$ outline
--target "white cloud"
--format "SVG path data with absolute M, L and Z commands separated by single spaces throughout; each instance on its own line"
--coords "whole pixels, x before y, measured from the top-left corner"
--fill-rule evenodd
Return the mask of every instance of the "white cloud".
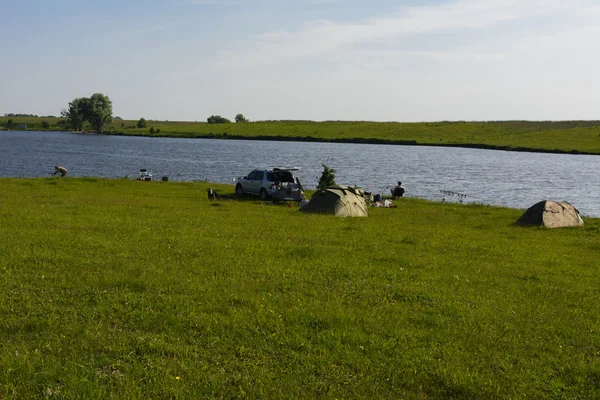
M 575 10 L 575 14 L 580 17 L 591 18 L 595 18 L 600 17 L 600 6 L 590 6 L 588 7 L 578 8 Z
M 573 47 L 585 47 L 590 49 L 598 47 L 592 47 L 592 43 L 596 43 L 600 41 L 600 24 L 596 24 L 573 28 L 568 30 L 551 34 L 533 36 L 523 39 L 520 45 L 521 48 L 526 49 L 534 48 L 551 50 L 566 49 L 573 49 Z
M 527 1 L 511 0 L 502 1 L 490 0 L 464 0 L 435 6 L 419 6 L 403 8 L 392 16 L 373 18 L 357 23 L 347 23 L 328 20 L 312 21 L 307 23 L 298 31 L 283 30 L 264 33 L 253 38 L 243 49 L 221 54 L 220 61 L 223 65 L 243 65 L 254 64 L 262 65 L 325 54 L 343 48 L 386 41 L 397 42 L 403 38 L 419 35 L 454 31 L 484 29 L 501 23 L 548 15 L 559 12 L 568 12 L 572 5 L 566 5 L 560 0 Z
M 424 6 L 399 7 L 392 13 L 384 13 L 382 5 L 408 3 L 400 0 L 371 0 L 367 9 L 367 0 L 177 0 L 180 6 L 161 14 L 151 14 L 135 19 L 99 21 L 112 27 L 98 31 L 95 46 L 74 37 L 72 47 L 85 50 L 82 56 L 74 51 L 45 64 L 43 72 L 27 59 L 0 67 L 5 76 L 14 76 L 4 92 L 13 105 L 33 105 L 28 88 L 45 87 L 48 93 L 63 93 L 56 109 L 70 99 L 98 91 L 108 93 L 115 102 L 115 111 L 122 116 L 193 120 L 215 113 L 232 117 L 240 111 L 252 119 L 350 119 L 415 121 L 447 119 L 549 119 L 596 118 L 599 102 L 600 80 L 594 78 L 600 67 L 600 56 L 593 51 L 600 47 L 600 8 L 595 0 L 435 0 Z M 108 65 L 102 61 L 109 52 L 122 62 Z
M 596 92 L 600 89 L 600 81 L 592 78 L 600 67 L 600 57 L 592 51 L 600 46 L 600 25 L 594 17 L 599 10 L 594 0 L 573 0 L 567 3 L 561 0 L 520 1 L 516 0 L 463 0 L 437 5 L 405 7 L 392 14 L 350 22 L 335 20 L 313 20 L 294 30 L 288 28 L 270 31 L 235 42 L 215 59 L 215 73 L 230 81 L 236 93 L 235 107 L 245 110 L 259 118 L 368 119 L 380 120 L 497 119 L 566 119 L 591 118 L 597 108 Z M 227 98 L 221 107 L 226 107 L 232 100 Z

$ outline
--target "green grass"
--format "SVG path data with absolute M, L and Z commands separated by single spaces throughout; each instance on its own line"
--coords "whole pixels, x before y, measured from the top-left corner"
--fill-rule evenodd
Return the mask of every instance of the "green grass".
M 397 209 L 373 208 L 368 218 L 344 219 L 299 213 L 295 207 L 275 206 L 252 199 L 209 201 L 205 191 L 209 185 L 221 193 L 233 193 L 233 187 L 203 183 L 155 182 L 70 177 L 41 179 L 0 179 L 0 399 L 51 397 L 71 399 L 94 398 L 337 398 L 393 399 L 600 398 L 600 219 L 586 219 L 585 227 L 554 230 L 513 226 L 523 210 L 474 205 L 442 204 L 407 198 L 397 201 Z
M 135 127 L 136 121 L 114 121 L 108 132 L 114 134 L 177 137 L 297 140 L 312 140 L 378 143 L 432 145 L 493 148 L 507 150 L 524 150 L 600 154 L 600 121 L 514 121 L 409 123 L 391 122 L 353 122 L 335 121 L 323 122 L 301 121 L 266 121 L 237 124 L 209 124 L 202 122 L 150 121 L 147 128 L 142 129 Z M 41 129 L 41 119 L 14 117 L 15 124 L 27 122 L 29 130 Z M 46 119 L 52 129 L 57 129 L 58 119 Z M 160 133 L 150 134 L 149 128 L 160 129 Z M 0 125 L 6 124 L 7 117 L 0 117 Z

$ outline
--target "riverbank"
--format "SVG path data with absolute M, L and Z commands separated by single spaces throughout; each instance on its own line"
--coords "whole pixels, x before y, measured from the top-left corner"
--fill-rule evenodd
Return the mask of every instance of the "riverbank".
M 233 193 L 233 186 L 185 182 L 144 182 L 122 179 L 70 178 L 0 179 L 0 313 L 1 397 L 33 398 L 41 395 L 84 398 L 246 397 L 253 398 L 429 398 L 598 397 L 599 346 L 597 289 L 600 285 L 596 257 L 600 235 L 600 219 L 586 218 L 584 227 L 554 230 L 513 226 L 523 210 L 475 205 L 445 204 L 407 198 L 396 202 L 398 209 L 372 208 L 369 218 L 345 219 L 299 213 L 294 207 L 275 206 L 252 199 L 208 201 L 206 192 L 209 186 L 221 193 Z
M 355 122 L 333 121 L 320 122 L 304 121 L 267 121 L 240 123 L 212 124 L 201 122 L 147 121 L 148 126 L 144 128 L 136 128 L 136 121 L 115 120 L 105 134 L 137 136 L 258 140 L 362 143 L 379 144 L 441 146 L 475 148 L 498 150 L 600 155 L 600 121 L 515 121 L 410 123 L 388 122 Z M 28 129 L 42 129 L 41 119 L 27 118 L 14 118 L 14 124 L 26 124 Z M 60 129 L 57 119 L 46 119 L 50 130 Z M 0 125 L 6 123 L 7 117 L 0 118 Z
M 271 136 L 267 135 L 255 136 L 219 134 L 210 133 L 206 135 L 162 135 L 130 134 L 121 132 L 107 133 L 112 135 L 149 137 L 168 137 L 187 138 L 210 139 L 249 140 L 280 141 L 311 142 L 334 143 L 399 145 L 408 146 L 436 146 L 466 148 L 493 150 L 545 153 L 556 154 L 570 154 L 593 155 L 600 154 L 600 152 L 591 151 L 569 150 L 520 147 L 514 147 L 510 145 L 505 146 L 471 143 L 473 144 L 461 143 L 420 143 L 415 140 L 395 140 L 355 138 L 341 138 L 329 139 L 310 136 L 306 137 L 296 136 Z

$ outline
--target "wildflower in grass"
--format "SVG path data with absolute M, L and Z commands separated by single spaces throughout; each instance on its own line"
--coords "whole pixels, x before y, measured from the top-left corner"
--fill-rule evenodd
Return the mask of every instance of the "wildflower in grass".
M 178 376 L 175 377 L 176 380 L 180 380 L 180 377 Z

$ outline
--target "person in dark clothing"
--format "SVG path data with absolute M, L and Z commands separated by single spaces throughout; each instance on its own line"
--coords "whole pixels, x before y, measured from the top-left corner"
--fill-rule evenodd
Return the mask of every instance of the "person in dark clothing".
M 403 197 L 404 193 L 405 193 L 405 189 L 402 185 L 402 182 L 399 181 L 397 186 L 392 189 L 391 190 L 392 198 L 394 199 Z
M 55 175 L 60 174 L 62 178 L 63 177 L 67 174 L 67 169 L 61 166 L 55 166 L 55 172 L 52 174 Z

